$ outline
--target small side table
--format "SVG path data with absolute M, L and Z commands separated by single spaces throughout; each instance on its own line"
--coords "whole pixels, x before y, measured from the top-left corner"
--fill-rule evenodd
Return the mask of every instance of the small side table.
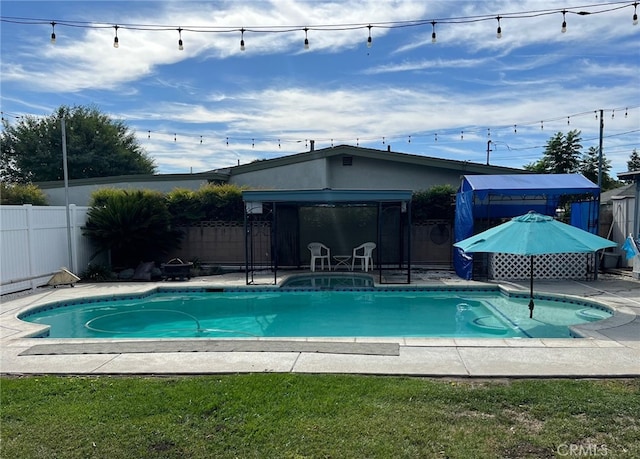
M 351 270 L 351 265 L 350 267 L 349 263 L 351 259 L 351 255 L 333 255 L 333 257 L 336 262 L 335 266 L 334 267 L 334 271 L 338 270 L 339 266 L 344 266 L 347 270 Z

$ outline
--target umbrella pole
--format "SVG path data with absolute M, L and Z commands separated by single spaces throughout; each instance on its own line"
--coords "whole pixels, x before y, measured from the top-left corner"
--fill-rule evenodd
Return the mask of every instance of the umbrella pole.
M 528 307 L 529 307 L 530 313 L 530 318 L 534 317 L 533 316 L 534 303 L 533 296 L 533 285 L 534 279 L 533 275 L 534 267 L 534 256 L 531 256 L 530 269 L 530 299 Z

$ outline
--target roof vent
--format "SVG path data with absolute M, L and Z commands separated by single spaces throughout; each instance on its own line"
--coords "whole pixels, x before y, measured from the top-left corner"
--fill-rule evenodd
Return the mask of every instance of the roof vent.
M 342 159 L 342 165 L 345 166 L 352 166 L 353 162 L 353 157 L 351 156 L 343 156 Z

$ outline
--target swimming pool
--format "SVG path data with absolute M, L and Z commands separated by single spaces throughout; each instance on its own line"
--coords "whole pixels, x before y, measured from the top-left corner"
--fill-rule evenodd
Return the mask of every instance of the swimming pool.
M 569 326 L 609 318 L 613 312 L 603 307 L 572 299 L 545 297 L 536 299 L 536 310 L 533 320 L 528 317 L 528 295 L 508 295 L 498 288 L 456 289 L 397 287 L 382 288 L 376 287 L 323 289 L 306 286 L 296 287 L 295 283 L 287 288 L 269 288 L 171 289 L 160 287 L 148 294 L 122 297 L 114 296 L 48 304 L 20 314 L 22 320 L 49 326 L 48 331 L 42 335 L 54 338 L 157 338 L 338 337 L 463 337 L 486 338 L 572 338 Z

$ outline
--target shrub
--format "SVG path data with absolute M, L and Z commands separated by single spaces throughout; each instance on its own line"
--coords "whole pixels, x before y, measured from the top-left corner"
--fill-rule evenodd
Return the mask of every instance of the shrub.
M 204 219 L 210 221 L 242 221 L 244 218 L 244 210 L 242 196 L 242 188 L 231 184 L 213 185 L 209 184 L 202 187 L 196 193 L 200 201 L 204 215 Z
M 172 224 L 178 226 L 187 226 L 195 222 L 203 220 L 205 213 L 198 194 L 194 191 L 182 188 L 177 188 L 166 194 L 167 207 L 172 219 Z
M 455 188 L 450 185 L 438 185 L 427 190 L 417 191 L 413 193 L 412 200 L 412 221 L 417 222 L 433 219 L 438 219 L 449 220 L 453 219 L 455 208 L 453 204 L 452 196 L 456 193 Z
M 163 256 L 173 249 L 178 247 L 183 233 L 171 227 L 171 219 L 164 196 L 160 193 L 147 190 L 121 190 L 105 189 L 95 193 L 92 197 L 92 203 L 83 232 L 98 248 L 98 252 L 111 250 L 112 266 L 135 267 L 141 261 L 161 261 Z
M 40 206 L 44 206 L 48 205 L 46 196 L 40 188 L 33 184 L 7 184 L 1 181 L 0 186 L 0 204 L 5 205 L 17 205 L 30 204 Z

